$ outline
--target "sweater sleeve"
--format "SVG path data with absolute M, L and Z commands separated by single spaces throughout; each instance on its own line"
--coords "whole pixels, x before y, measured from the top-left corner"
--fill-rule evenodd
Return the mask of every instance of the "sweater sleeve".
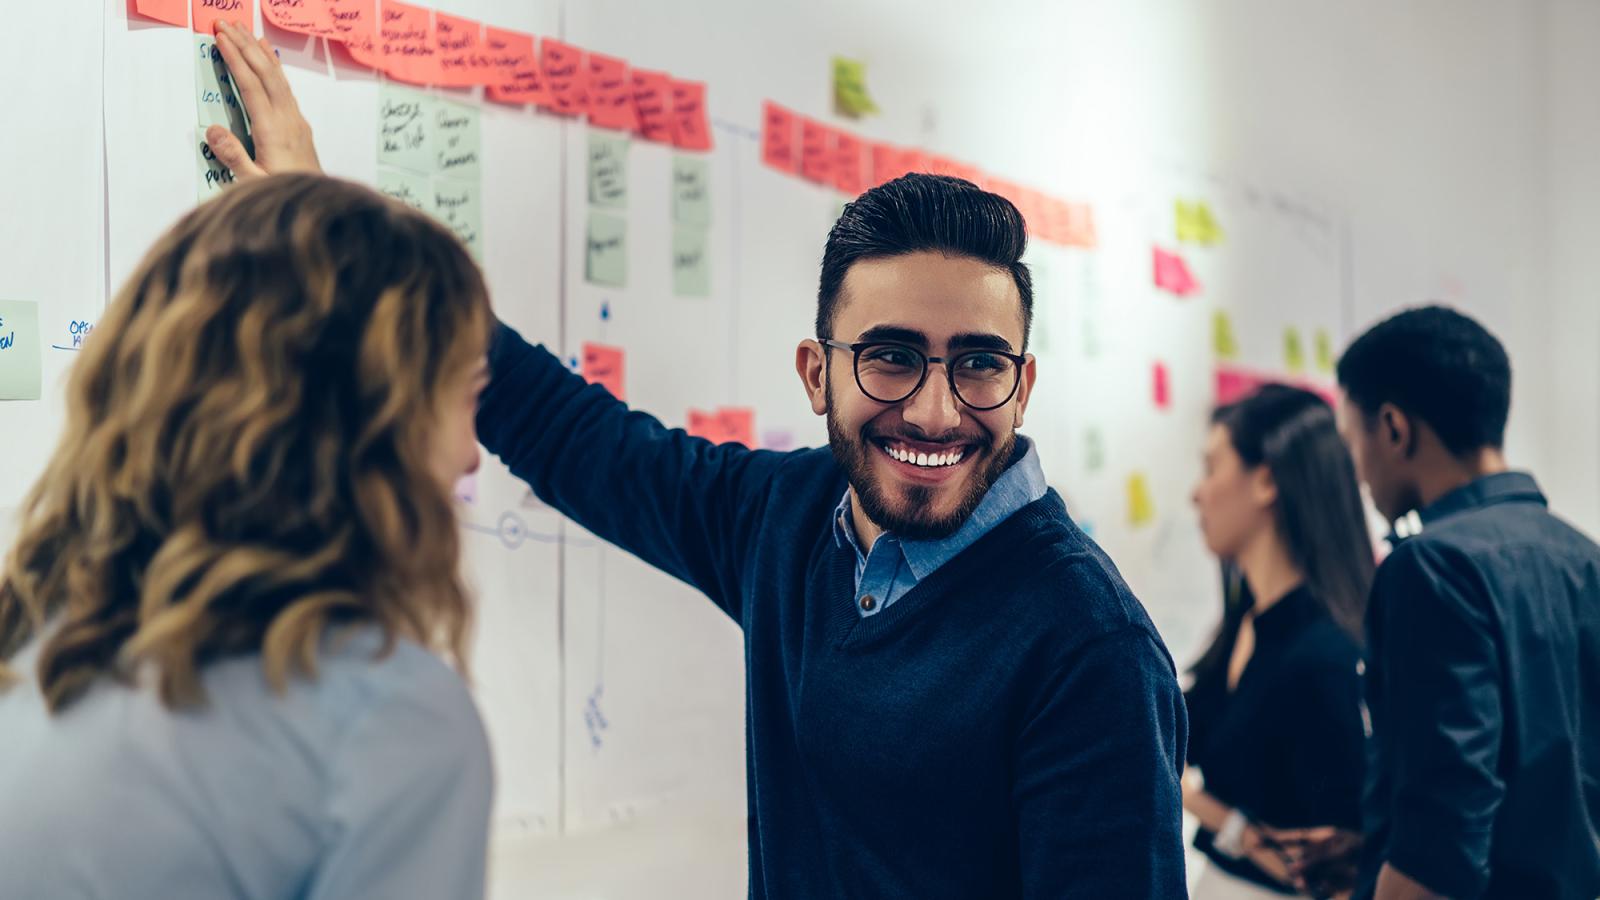
M 1071 654 L 1043 688 L 1042 698 L 1020 735 L 1014 789 L 1025 898 L 1166 898 L 1186 895 L 1180 780 L 1187 734 L 1184 701 L 1168 658 L 1149 632 L 1135 625 L 1095 638 Z
M 736 444 L 716 444 L 667 427 L 649 415 L 632 411 L 602 387 L 589 384 L 542 347 L 531 346 L 510 327 L 499 325 L 490 352 L 491 381 L 482 398 L 476 422 L 480 442 L 547 503 L 588 530 L 705 593 L 736 621 L 743 622 L 739 586 L 741 569 L 767 501 L 771 481 L 786 454 L 749 450 Z

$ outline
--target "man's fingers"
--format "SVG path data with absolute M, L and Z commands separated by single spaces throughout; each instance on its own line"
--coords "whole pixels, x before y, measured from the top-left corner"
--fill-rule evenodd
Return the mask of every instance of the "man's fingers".
M 263 176 L 267 173 L 251 159 L 246 149 L 234 134 L 220 125 L 212 125 L 205 131 L 205 139 L 217 159 L 234 173 L 236 179 L 246 179 Z

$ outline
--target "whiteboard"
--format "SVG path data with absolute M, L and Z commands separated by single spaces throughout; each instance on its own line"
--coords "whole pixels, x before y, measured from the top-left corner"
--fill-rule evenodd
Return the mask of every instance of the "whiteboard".
M 1147 152 L 1107 161 L 1062 142 L 1062 156 L 1025 146 L 997 122 L 991 93 L 974 86 L 974 69 L 999 79 L 1010 67 L 946 21 L 903 21 L 884 8 L 775 9 L 727 0 L 668 5 L 605 0 L 578 3 L 454 0 L 436 8 L 623 57 L 636 65 L 708 82 L 715 147 L 708 155 L 712 201 L 709 295 L 679 298 L 671 287 L 673 149 L 634 140 L 627 152 L 627 286 L 601 287 L 585 278 L 588 125 L 485 101 L 474 91 L 429 90 L 481 110 L 484 197 L 481 259 L 501 318 L 569 360 L 589 341 L 626 349 L 628 402 L 680 427 L 690 408 L 753 406 L 759 440 L 779 446 L 816 446 L 826 439 L 792 372 L 794 345 L 810 335 L 822 242 L 845 197 L 760 164 L 759 110 L 767 98 L 874 139 L 926 147 L 1094 207 L 1100 244 L 1091 250 L 1035 243 L 1028 255 L 1039 276 L 1035 346 L 1041 375 L 1024 432 L 1038 441 L 1047 477 L 1117 563 L 1150 610 L 1180 664 L 1193 657 L 1219 613 L 1216 566 L 1204 551 L 1187 498 L 1198 468 L 1218 363 L 1211 338 L 1216 312 L 1229 313 L 1241 368 L 1282 373 L 1286 330 L 1296 329 L 1309 356 L 1318 331 L 1338 347 L 1349 334 L 1346 222 L 1331 204 Z M 742 644 L 737 627 L 704 599 L 561 519 L 491 461 L 461 503 L 466 569 L 480 599 L 474 686 L 492 737 L 499 781 L 495 824 L 502 837 L 578 836 L 638 824 L 742 820 L 745 814 Z M 61 116 L 44 92 L 11 90 L 2 101 L 59 133 L 37 142 L 0 141 L 5 173 L 51 171 L 57 179 L 7 178 L 0 298 L 34 299 L 52 336 L 90 321 L 157 235 L 196 201 L 193 35 L 130 17 L 127 0 L 104 0 L 94 36 L 72 46 L 79 65 L 57 66 L 85 115 Z M 317 42 L 272 30 L 329 173 L 373 184 L 377 177 L 375 130 L 383 79 Z M 60 425 L 59 385 L 73 351 L 47 352 L 43 400 L 0 404 L 7 439 L 0 446 L 0 507 L 13 507 L 43 465 Z M 882 115 L 849 123 L 830 113 L 828 67 L 835 52 L 867 59 Z M 1208 203 L 1226 236 L 1211 248 L 1176 241 L 1174 202 L 1180 198 Z M 1202 290 L 1181 299 L 1152 284 L 1153 247 L 1180 252 Z M 80 34 L 86 21 L 50 4 L 28 6 L 29 27 Z M 22 40 L 0 62 L 19 84 L 44 50 Z M 1141 476 L 1154 512 L 1146 523 L 1130 516 L 1129 478 Z M 1153 401 L 1155 364 L 1167 367 L 1168 403 Z M 973 29 L 998 40 L 999 26 L 974 22 Z

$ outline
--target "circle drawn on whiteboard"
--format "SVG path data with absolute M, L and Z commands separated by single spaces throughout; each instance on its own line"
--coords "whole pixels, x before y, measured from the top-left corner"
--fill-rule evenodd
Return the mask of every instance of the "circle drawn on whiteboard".
M 528 538 L 528 531 L 527 526 L 523 519 L 515 513 L 509 511 L 502 514 L 497 523 L 498 536 L 502 543 L 509 549 L 514 550 L 520 547 Z

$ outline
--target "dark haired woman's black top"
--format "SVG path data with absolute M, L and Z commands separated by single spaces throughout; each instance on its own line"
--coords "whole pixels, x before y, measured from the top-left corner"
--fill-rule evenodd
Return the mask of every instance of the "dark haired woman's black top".
M 1365 736 L 1359 647 L 1306 588 L 1298 588 L 1255 618 L 1255 647 L 1234 691 L 1228 692 L 1226 665 L 1200 676 L 1186 694 L 1191 730 L 1189 761 L 1203 773 L 1206 791 L 1253 821 L 1282 828 L 1330 825 L 1359 831 Z M 1279 885 L 1249 861 L 1230 857 L 1212 848 L 1213 833 L 1202 829 L 1194 842 L 1218 867 L 1270 889 Z

